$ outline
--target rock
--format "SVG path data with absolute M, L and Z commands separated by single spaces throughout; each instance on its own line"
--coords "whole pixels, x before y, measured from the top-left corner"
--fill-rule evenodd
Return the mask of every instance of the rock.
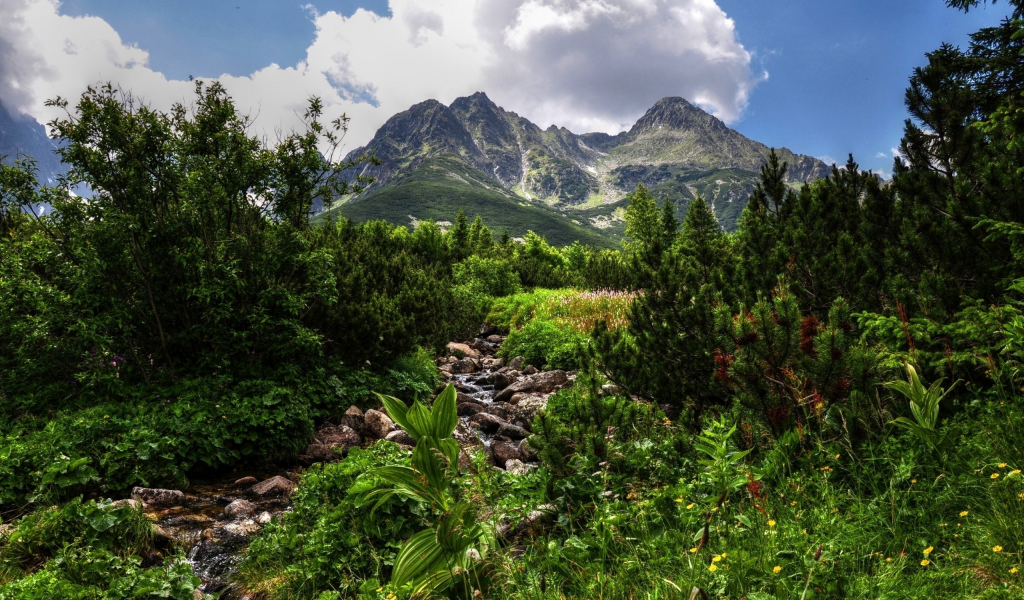
M 508 442 L 494 442 L 491 445 L 496 463 L 500 466 L 505 466 L 508 461 L 521 459 L 521 454 L 517 446 Z
M 525 429 L 508 423 L 505 423 L 498 428 L 497 435 L 507 437 L 514 440 L 526 439 L 529 435 L 529 432 Z
M 502 367 L 504 360 L 500 358 L 483 358 L 482 363 L 483 367 L 489 369 L 497 369 Z
M 447 351 L 452 355 L 458 358 L 469 357 L 479 357 L 480 355 L 479 351 L 467 344 L 451 342 L 447 344 Z
M 533 461 L 538 457 L 537 452 L 530 443 L 529 437 L 525 439 L 521 440 L 518 446 L 521 456 L 524 461 Z
M 336 426 L 329 424 L 325 424 L 314 436 L 317 441 L 321 444 L 332 450 L 336 450 L 340 449 L 343 455 L 349 448 L 361 446 L 362 441 L 362 437 L 355 429 L 347 425 L 342 425 Z
M 486 340 L 491 343 L 498 344 L 502 343 L 505 338 L 500 335 L 494 334 L 487 337 Z
M 383 412 L 373 409 L 366 411 L 364 416 L 364 420 L 369 431 L 372 436 L 378 439 L 384 439 L 386 436 L 397 428 L 393 421 Z
M 505 403 L 492 403 L 492 404 L 483 406 L 483 410 L 481 411 L 497 417 L 503 420 L 508 420 L 509 414 L 510 413 L 509 409 Z
M 521 393 L 517 393 L 512 395 L 509 399 L 507 403 L 511 405 L 515 405 L 519 403 L 525 396 L 525 395 Z
M 339 420 L 339 425 L 346 426 L 350 428 L 361 436 L 367 435 L 368 431 L 365 424 L 364 415 L 363 411 L 356 406 L 353 405 L 345 412 Z
M 456 396 L 456 400 L 457 404 L 468 402 L 476 403 L 477 399 L 473 397 L 466 393 L 459 391 Z
M 269 512 L 265 511 L 258 516 L 257 522 L 261 524 L 267 524 L 271 522 L 273 518 Z
M 246 517 L 252 515 L 255 511 L 255 506 L 247 500 L 243 499 L 236 499 L 225 507 L 224 512 L 228 517 L 233 518 Z
M 306 449 L 297 457 L 299 461 L 306 465 L 311 465 L 320 462 L 330 462 L 335 456 L 334 452 L 329 448 L 319 443 L 313 443 L 308 445 Z
M 416 442 L 414 438 L 404 430 L 398 429 L 388 434 L 384 439 L 401 445 L 410 446 L 415 446 Z
M 466 374 L 475 372 L 480 368 L 475 360 L 468 357 L 459 360 L 456 362 L 450 365 L 450 372 L 454 374 Z
M 469 418 L 469 422 L 474 425 L 482 431 L 486 433 L 495 433 L 505 421 L 491 414 L 480 412 Z
M 459 444 L 462 449 L 483 445 L 481 439 L 476 432 L 463 421 L 461 419 L 453 432 L 452 436 Z
M 119 508 L 127 506 L 135 510 L 141 510 L 143 506 L 142 502 L 133 498 L 127 499 L 121 499 L 114 501 L 111 505 L 115 508 Z
M 499 391 L 504 389 L 515 382 L 515 378 L 509 377 L 508 373 L 494 372 L 487 378 L 487 382 L 493 386 L 495 390 Z
M 445 375 L 452 375 L 452 365 L 447 363 L 438 367 L 439 372 Z
M 523 475 L 527 474 L 537 466 L 533 465 L 528 465 L 517 459 L 511 459 L 506 462 L 505 467 L 506 471 L 513 475 Z
M 523 370 L 523 375 L 528 375 L 526 376 L 532 375 L 538 373 L 538 370 L 535 366 L 531 365 L 527 365 Z
M 508 367 L 512 370 L 517 371 L 522 371 L 524 364 L 524 360 L 525 360 L 523 356 L 516 356 L 508 363 Z
M 151 488 L 135 487 L 132 491 L 131 498 L 150 506 L 169 507 L 184 504 L 185 500 L 185 494 L 179 490 L 159 489 Z
M 234 487 L 247 487 L 257 483 L 258 480 L 254 477 L 250 476 L 246 476 L 239 479 L 234 482 Z
M 621 393 L 619 387 L 612 383 L 607 383 L 601 386 L 601 395 L 606 396 L 615 396 Z
M 494 349 L 488 344 L 484 340 L 474 339 L 467 344 L 472 349 L 477 351 L 480 356 L 489 355 L 493 355 Z
M 531 393 L 535 394 L 540 393 L 544 394 L 552 392 L 558 387 L 565 384 L 568 380 L 566 373 L 561 370 L 555 370 L 537 373 L 529 376 L 507 387 L 494 397 L 494 402 L 507 402 L 514 394 L 522 392 Z
M 256 484 L 251 488 L 251 492 L 258 497 L 277 496 L 290 496 L 294 488 L 295 484 L 287 478 L 280 476 L 276 476 Z
M 198 589 L 194 589 L 193 592 L 193 600 L 204 600 L 204 596 L 203 592 Z
M 485 337 L 490 335 L 499 333 L 499 329 L 495 326 L 490 324 L 485 323 L 481 328 L 480 332 L 480 336 Z
M 457 412 L 458 416 L 472 416 L 484 410 L 484 406 L 482 404 L 472 401 L 459 403 L 457 406 Z
M 536 415 L 547 407 L 547 398 L 542 396 L 525 395 L 517 404 L 515 404 L 510 412 L 510 420 L 523 423 L 531 423 Z
M 259 531 L 259 527 L 253 519 L 248 519 L 240 523 L 230 523 L 221 528 L 230 536 L 245 538 Z

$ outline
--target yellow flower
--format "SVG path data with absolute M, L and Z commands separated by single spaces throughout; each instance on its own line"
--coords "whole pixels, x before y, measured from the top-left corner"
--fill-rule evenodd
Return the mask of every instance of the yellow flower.
M 791 502 L 791 506 L 796 506 L 798 502 L 795 500 Z
M 928 566 L 930 563 L 931 565 L 930 561 L 931 560 L 925 559 L 920 562 L 921 566 Z
M 911 482 L 912 484 L 916 484 L 917 482 L 917 480 L 916 479 L 912 479 Z
M 1003 549 L 1003 547 L 999 545 L 997 545 L 992 548 L 992 549 L 994 553 L 998 553 L 1002 551 Z
M 721 561 L 722 560 L 722 556 L 716 556 L 712 558 L 712 561 L 716 563 Z
M 1019 499 L 1024 500 L 1024 492 L 1020 493 L 1019 492 L 1018 497 Z
M 688 510 L 692 509 L 695 505 L 694 503 L 691 503 L 687 505 L 686 508 Z
M 776 525 L 776 521 L 774 520 L 769 520 L 768 522 L 768 526 L 770 527 L 774 527 Z
M 696 553 L 698 549 L 695 547 L 694 547 L 689 550 L 690 553 Z
M 1000 475 L 997 471 L 996 473 L 992 473 L 990 477 L 992 479 L 997 479 Z
M 376 592 L 380 593 L 383 589 L 383 587 L 378 587 L 380 588 L 377 588 Z
M 927 555 L 926 556 L 933 552 L 934 547 L 930 546 L 923 550 L 923 554 Z
M 803 529 L 802 532 L 803 535 L 807 535 L 807 530 L 805 529 Z
M 708 568 L 708 569 L 710 572 L 714 572 L 718 569 L 717 565 L 713 564 L 711 564 Z
M 681 503 L 683 502 L 683 498 L 678 498 L 674 501 L 677 503 Z
M 885 559 L 887 563 L 890 563 L 894 560 L 890 557 L 888 557 Z
M 776 574 L 780 573 L 782 569 L 781 566 L 775 566 L 772 571 L 773 571 L 774 574 Z
M 1013 475 L 1017 475 L 1021 474 L 1021 469 L 1015 469 L 1009 474 Z
M 721 556 L 721 558 L 727 558 L 728 556 L 728 554 L 726 553 L 722 553 Z
M 959 513 L 959 516 L 962 517 L 968 516 L 969 512 L 969 511 L 964 510 Z
M 1005 468 L 1007 465 L 1007 463 L 999 463 L 998 466 L 1000 468 Z
M 1018 568 L 1016 567 L 1014 567 L 1009 570 L 1010 574 L 1014 574 L 1018 573 Z

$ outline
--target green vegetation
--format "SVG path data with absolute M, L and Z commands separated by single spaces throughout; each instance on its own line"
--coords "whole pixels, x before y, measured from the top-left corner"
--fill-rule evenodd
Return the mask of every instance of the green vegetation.
M 304 470 L 292 506 L 253 539 L 232 577 L 233 589 L 260 600 L 402 600 L 414 598 L 787 598 L 1018 598 L 1024 596 L 1024 203 L 1024 124 L 1019 107 L 1024 4 L 1013 0 L 1013 19 L 975 34 L 971 49 L 940 48 L 910 78 L 908 122 L 891 183 L 859 170 L 853 159 L 828 177 L 794 188 L 786 154 L 769 153 L 735 232 L 725 231 L 700 188 L 682 211 L 641 180 L 626 200 L 620 249 L 549 240 L 527 229 L 521 242 L 492 234 L 491 214 L 456 212 L 446 230 L 426 218 L 413 229 L 380 221 L 311 220 L 311 207 L 369 183 L 343 177 L 363 159 L 326 165 L 318 145 L 336 143 L 345 122 L 324 125 L 313 99 L 307 129 L 270 148 L 251 138 L 222 88 L 198 84 L 196 111 L 154 112 L 107 88 L 89 91 L 55 126 L 64 138 L 69 180 L 40 189 L 28 164 L 0 166 L 0 448 L 0 582 L 0 599 L 193 598 L 198 582 L 177 549 L 166 547 L 136 507 L 108 501 L 136 485 L 185 486 L 190 478 L 246 466 L 292 466 L 316 428 L 353 405 L 385 409 L 415 449 L 384 440 Z M 486 451 L 461 436 L 455 387 L 440 392 L 434 360 L 445 343 L 479 333 L 481 323 L 508 333 L 500 353 L 540 368 L 578 371 L 532 418 L 516 451 L 534 464 L 495 469 Z M 22 208 L 45 200 L 53 215 L 31 218 Z M 79 182 L 95 191 L 88 202 L 67 192 Z

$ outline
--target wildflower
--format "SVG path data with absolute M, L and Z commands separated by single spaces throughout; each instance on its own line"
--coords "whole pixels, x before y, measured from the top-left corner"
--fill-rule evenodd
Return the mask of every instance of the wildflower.
M 960 517 L 964 517 L 968 516 L 969 512 L 970 511 L 963 510 L 965 511 L 961 511 L 959 514 Z
M 890 563 L 894 560 L 890 557 L 888 557 L 885 559 L 887 563 Z
M 1000 468 L 1005 468 L 1007 465 L 1007 463 L 999 463 L 998 466 Z
M 802 532 L 803 535 L 807 535 L 807 530 L 805 529 L 803 529 Z
M 1010 574 L 1014 574 L 1018 573 L 1018 568 L 1016 567 L 1014 567 L 1009 570 Z
M 711 564 L 708 568 L 708 569 L 710 572 L 714 572 L 718 569 L 717 565 L 713 564 Z
M 676 503 L 681 503 L 683 502 L 683 498 L 680 497 L 675 500 Z
M 921 566 L 928 566 L 930 563 L 931 565 L 930 560 L 926 559 L 924 559 L 920 562 Z
M 1018 497 L 1019 499 L 1024 500 L 1024 492 L 1020 493 L 1019 492 Z
M 776 574 L 780 573 L 782 569 L 781 566 L 774 566 L 772 570 L 774 574 Z
M 792 501 L 790 505 L 792 506 L 796 506 L 798 502 L 794 500 L 795 501 Z
M 378 592 L 378 593 L 382 591 L 383 591 L 383 587 L 378 587 L 380 588 L 377 588 L 376 592 Z
M 1003 549 L 1003 547 L 999 545 L 997 545 L 992 548 L 992 549 L 994 553 L 1000 553 Z
M 992 473 L 990 477 L 992 479 L 996 479 L 1001 475 L 997 472 L 993 473 Z
M 696 547 L 692 547 L 689 551 L 691 553 L 696 553 L 698 549 Z
M 768 522 L 768 526 L 770 527 L 774 527 L 776 525 L 776 521 L 774 520 L 769 520 Z
M 721 561 L 722 559 L 722 557 L 720 556 L 716 556 L 712 558 L 712 561 L 716 563 Z
M 690 510 L 696 505 L 693 503 L 691 503 L 686 506 L 687 511 L 688 510 Z
M 917 480 L 916 479 L 912 479 L 911 482 L 912 484 L 916 484 L 917 482 Z
M 1017 475 L 1021 474 L 1021 469 L 1015 469 L 1011 471 L 1010 475 Z
M 721 555 L 721 559 L 722 557 L 723 559 L 728 557 L 728 554 L 723 552 Z
M 933 552 L 934 548 L 931 546 L 930 546 L 923 550 L 923 554 L 927 556 L 928 555 L 929 555 Z

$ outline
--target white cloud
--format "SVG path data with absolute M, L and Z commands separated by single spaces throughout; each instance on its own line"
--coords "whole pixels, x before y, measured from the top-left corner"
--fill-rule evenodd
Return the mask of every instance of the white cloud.
M 737 42 L 733 22 L 710 0 L 390 0 L 390 18 L 360 10 L 348 18 L 333 12 L 313 15 L 317 29 L 304 60 L 293 66 L 271 65 L 246 77 L 219 76 L 242 109 L 257 117 L 256 127 L 269 135 L 294 128 L 310 94 L 320 96 L 331 116 L 344 111 L 352 118 L 349 146 L 365 143 L 388 117 L 430 97 L 448 104 L 457 97 L 484 90 L 497 102 L 545 126 L 554 122 L 579 132 L 597 130 L 614 132 L 628 126 L 659 98 L 676 94 L 692 100 L 728 122 L 740 117 L 751 89 L 767 75 L 752 75 L 750 54 Z M 123 43 L 115 30 L 100 18 L 61 16 L 58 0 L 0 0 L 0 101 L 45 122 L 57 115 L 42 102 L 57 95 L 73 100 L 90 84 L 112 81 L 160 109 L 191 98 L 192 83 L 172 80 L 149 68 L 147 51 Z

